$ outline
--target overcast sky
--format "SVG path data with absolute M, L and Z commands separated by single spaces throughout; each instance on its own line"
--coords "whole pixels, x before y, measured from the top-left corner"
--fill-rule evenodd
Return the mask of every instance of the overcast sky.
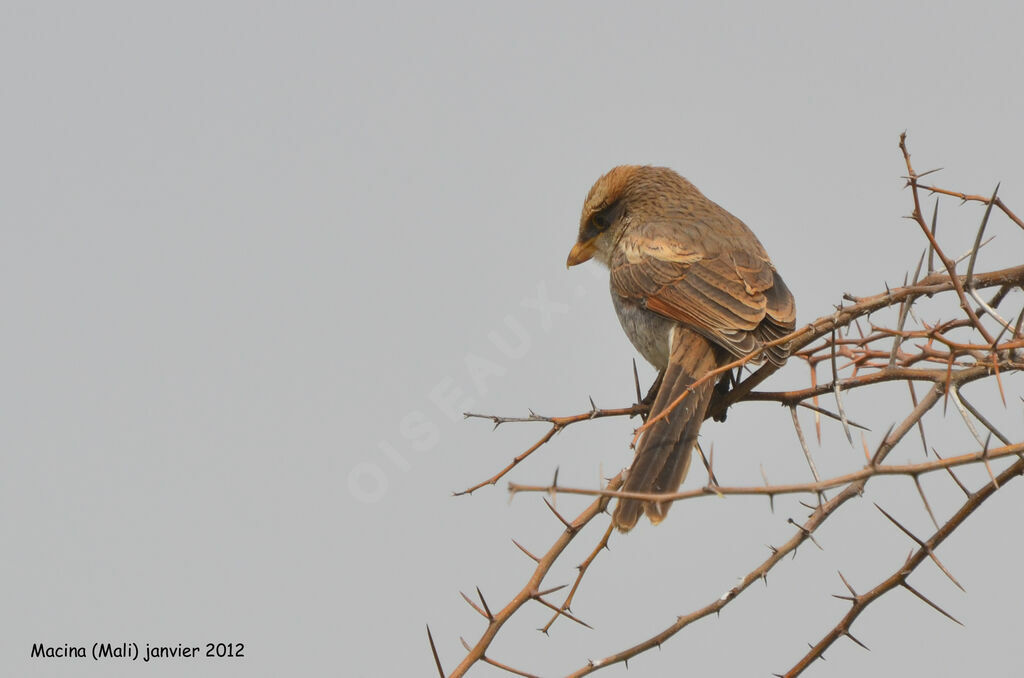
M 757 232 L 796 297 L 800 324 L 829 312 L 845 292 L 869 295 L 901 281 L 925 245 L 912 221 L 897 136 L 906 129 L 917 169 L 945 168 L 934 181 L 954 189 L 986 194 L 1000 181 L 1003 201 L 1024 213 L 1021 3 L 680 3 L 8 3 L 0 6 L 0 287 L 4 351 L 0 352 L 0 608 L 0 674 L 79 676 L 428 676 L 434 671 L 425 632 L 428 622 L 449 672 L 484 626 L 458 594 L 480 587 L 492 608 L 503 606 L 526 581 L 532 564 L 509 541 L 543 552 L 561 529 L 535 495 L 508 500 L 504 481 L 464 498 L 450 494 L 489 476 L 543 433 L 543 426 L 463 421 L 458 412 L 565 414 L 632 403 L 632 349 L 615 320 L 604 274 L 595 263 L 565 271 L 585 193 L 600 174 L 618 163 L 662 164 L 676 169 Z M 544 676 L 561 675 L 647 637 L 727 590 L 789 535 L 806 512 L 795 500 L 729 499 L 684 503 L 661 526 L 614 537 L 581 586 L 572 610 L 596 629 L 557 622 L 548 638 L 535 631 L 549 614 L 529 605 L 502 631 L 492 655 Z M 807 546 L 725 610 L 630 663 L 630 676 L 767 675 L 789 668 L 847 609 L 837 568 L 862 591 L 894 572 L 913 545 L 870 506 L 875 500 L 927 535 L 930 522 L 906 479 L 870 484 L 867 498 L 847 504 L 817 536 L 825 551 Z M 868 609 L 853 630 L 872 652 L 840 640 L 808 675 L 1015 675 L 1019 669 L 1021 481 L 999 493 L 939 553 L 968 594 L 925 563 L 914 583 L 967 625 L 961 629 L 900 590 Z M 723 484 L 759 483 L 762 464 L 774 481 L 805 481 L 809 475 L 785 410 L 750 403 L 702 431 Z M 606 420 L 570 429 L 510 474 L 512 480 L 587 486 L 629 464 L 632 421 Z M 244 659 L 166 659 L 143 666 L 114 660 L 28 659 L 33 644 L 89 646 L 96 642 L 197 646 L 244 642 Z M 895 403 L 851 397 L 850 416 L 869 426 L 872 447 L 907 405 L 902 391 Z M 940 228 L 957 254 L 968 247 L 982 208 L 946 200 Z M 856 469 L 862 454 L 826 423 L 818 464 L 831 471 Z M 1020 262 L 1024 239 L 1002 221 L 981 265 L 992 268 Z M 600 522 L 544 583 L 567 584 L 606 523 Z M 938 476 L 928 485 L 943 516 L 953 511 L 959 490 Z M 942 440 L 949 454 L 973 450 L 961 424 Z M 923 453 L 908 443 L 896 457 L 920 462 Z M 805 384 L 806 374 L 790 372 L 776 383 Z M 585 502 L 562 496 L 558 506 L 571 513 Z M 481 664 L 471 676 L 508 675 Z

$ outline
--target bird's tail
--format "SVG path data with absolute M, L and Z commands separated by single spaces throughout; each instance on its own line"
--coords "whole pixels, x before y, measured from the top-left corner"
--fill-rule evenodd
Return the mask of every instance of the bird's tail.
M 663 419 L 654 423 L 640 440 L 634 460 L 622 491 L 642 493 L 675 493 L 687 474 L 693 448 L 715 385 L 715 379 L 710 379 L 692 389 Z M 724 358 L 723 351 L 695 331 L 678 326 L 673 331 L 670 357 L 661 386 L 650 411 L 649 421 L 665 410 L 695 382 L 717 367 Z M 647 502 L 635 499 L 619 499 L 612 521 L 621 532 L 629 531 L 637 522 L 642 509 L 654 525 L 664 520 L 672 502 Z

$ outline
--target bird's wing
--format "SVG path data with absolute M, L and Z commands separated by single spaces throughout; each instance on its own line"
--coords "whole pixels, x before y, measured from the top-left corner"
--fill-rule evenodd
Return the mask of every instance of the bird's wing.
M 795 309 L 791 295 L 757 240 L 745 227 L 722 234 L 707 231 L 688 233 L 670 225 L 646 224 L 624 234 L 611 259 L 611 287 L 620 296 L 640 302 L 654 312 L 692 327 L 736 355 L 747 355 L 764 342 L 785 334 L 795 324 Z

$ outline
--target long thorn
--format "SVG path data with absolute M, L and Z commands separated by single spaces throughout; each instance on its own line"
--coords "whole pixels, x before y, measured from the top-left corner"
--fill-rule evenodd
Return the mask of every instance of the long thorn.
M 820 483 L 820 478 L 814 461 L 803 434 L 796 411 L 796 407 L 791 405 L 790 410 L 793 423 L 795 429 L 802 449 L 815 481 Z
M 514 539 L 512 539 L 513 543 L 525 554 L 529 557 L 536 562 L 540 563 L 540 558 L 533 554 Z
M 549 501 L 545 498 L 543 501 L 562 524 L 564 525 L 566 529 L 572 532 L 576 532 L 578 530 L 574 526 L 561 515 Z
M 996 199 L 1000 185 L 998 183 L 987 206 L 982 220 L 978 230 L 968 266 L 964 286 L 966 288 L 971 288 L 973 283 L 973 273 L 977 255 L 980 245 L 991 211 Z
M 938 530 L 940 526 L 935 517 L 921 485 L 918 475 L 912 475 L 913 480 L 925 507 L 927 512 L 931 519 L 936 529 Z
M 428 624 L 426 628 L 428 635 L 428 639 L 438 672 L 440 678 L 445 678 L 445 673 L 442 667 L 438 652 L 435 644 Z
M 959 625 L 964 626 L 961 622 L 907 583 L 904 580 L 901 585 L 934 609 L 942 614 L 946 617 Z
M 931 223 L 931 231 L 932 237 L 929 242 L 928 253 L 928 265 L 927 272 L 930 276 L 934 271 L 934 249 L 933 244 L 937 230 L 937 217 L 939 200 L 936 196 Z

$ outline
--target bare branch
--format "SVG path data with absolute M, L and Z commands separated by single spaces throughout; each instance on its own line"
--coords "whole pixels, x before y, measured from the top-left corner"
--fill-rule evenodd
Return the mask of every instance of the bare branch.
M 597 489 L 560 486 L 557 469 L 547 485 L 508 484 L 509 493 L 543 493 L 545 504 L 560 523 L 560 533 L 545 553 L 536 556 L 513 539 L 513 543 L 535 563 L 528 579 L 501 609 L 492 609 L 477 588 L 478 602 L 462 594 L 487 624 L 475 645 L 463 641 L 467 654 L 450 676 L 464 676 L 475 663 L 483 662 L 520 676 L 533 675 L 487 657 L 487 651 L 507 621 L 532 599 L 554 613 L 542 630 L 546 635 L 561 617 L 588 626 L 569 611 L 589 568 L 608 545 L 614 526 L 605 523 L 571 584 L 540 590 L 544 579 L 568 547 L 613 499 L 629 498 L 650 502 L 695 500 L 702 497 L 767 496 L 772 512 L 776 495 L 812 495 L 799 501 L 811 513 L 801 522 L 789 519 L 796 530 L 782 546 L 769 546 L 770 555 L 755 565 L 731 588 L 653 635 L 598 660 L 588 660 L 570 676 L 586 675 L 659 647 L 690 624 L 723 609 L 807 542 L 820 546 L 814 533 L 849 500 L 863 495 L 873 477 L 903 476 L 913 483 L 935 531 L 924 540 L 879 506 L 879 511 L 915 543 L 909 557 L 895 572 L 868 592 L 859 594 L 839 572 L 848 594 L 834 594 L 851 607 L 785 675 L 797 676 L 842 637 L 866 648 L 852 633 L 852 625 L 865 608 L 893 588 L 901 587 L 950 620 L 961 623 L 908 582 L 908 578 L 927 558 L 963 589 L 938 558 L 936 549 L 982 503 L 1024 470 L 1024 443 L 1017 428 L 993 415 L 984 399 L 964 397 L 966 384 L 982 383 L 1006 403 L 1024 402 L 1024 396 L 1014 391 L 1024 370 L 1024 303 L 1018 310 L 1012 290 L 1024 289 L 1024 265 L 984 271 L 982 250 L 1004 215 L 1024 230 L 1024 223 L 994 193 L 989 197 L 964 194 L 922 184 L 911 163 L 904 136 L 899 139 L 913 211 L 910 216 L 928 245 L 901 284 L 870 296 L 842 295 L 844 303 L 765 347 L 789 344 L 792 360 L 806 362 L 811 384 L 791 390 L 756 390 L 778 369 L 768 361 L 753 372 L 742 369 L 761 357 L 760 353 L 739 358 L 701 376 L 659 415 L 643 422 L 634 434 L 633 441 L 704 382 L 718 383 L 705 415 L 722 421 L 728 408 L 751 402 L 776 402 L 786 407 L 814 482 L 770 483 L 762 465 L 763 486 L 721 486 L 714 473 L 715 447 L 697 448 L 709 473 L 704 487 L 654 494 L 621 491 L 622 472 Z M 492 476 L 457 494 L 469 494 L 486 485 L 494 485 L 570 425 L 604 417 L 646 415 L 659 386 L 657 381 L 643 400 L 635 363 L 632 376 L 636 405 L 600 410 L 591 399 L 589 410 L 564 417 L 541 416 L 507 417 L 467 413 L 466 418 L 485 418 L 495 424 L 541 422 L 548 431 Z M 938 239 L 938 199 L 927 223 L 922 214 L 920 191 L 986 204 L 971 249 L 959 258 L 948 257 Z M 801 407 L 813 411 L 817 443 L 822 444 L 822 415 L 841 422 L 848 442 L 852 443 L 852 428 L 860 429 L 865 458 L 861 467 L 856 455 L 830 477 L 821 478 L 796 410 Z M 890 420 L 852 422 L 846 411 L 860 401 L 849 394 L 885 393 L 879 386 L 903 381 L 910 393 L 910 403 L 892 401 Z M 979 447 L 941 456 L 927 440 L 945 439 L 943 429 L 931 430 L 936 419 L 929 412 L 944 413 L 950 401 Z M 930 502 L 920 477 L 939 471 L 947 472 L 965 496 L 948 507 Z M 926 455 L 918 463 L 887 463 L 887 458 L 914 428 Z M 572 520 L 558 511 L 555 503 L 562 494 L 594 497 L 590 504 Z M 990 481 L 974 493 L 953 472 L 961 466 L 985 467 Z M 895 421 L 871 447 L 864 434 L 869 424 L 880 429 Z M 836 400 L 835 413 L 821 407 L 819 399 L 831 392 Z M 817 369 L 823 362 L 831 369 L 831 381 L 819 383 Z M 559 605 L 546 597 L 566 585 L 569 591 Z M 428 636 L 438 672 L 444 674 L 428 627 Z M 925 317 L 943 302 L 940 319 Z M 966 259 L 966 274 L 957 274 L 957 264 Z M 1011 463 L 999 474 L 992 462 Z M 944 523 L 940 517 L 955 511 Z

